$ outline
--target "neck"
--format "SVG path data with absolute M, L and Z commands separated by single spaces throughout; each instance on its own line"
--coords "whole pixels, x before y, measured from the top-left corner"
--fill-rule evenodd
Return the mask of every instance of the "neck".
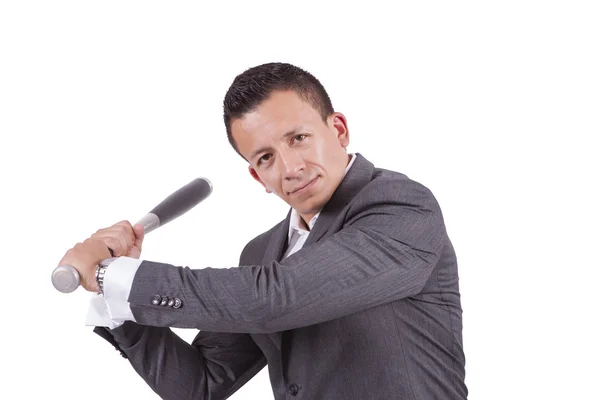
M 311 214 L 300 214 L 299 225 L 301 227 L 306 230 L 310 231 L 309 223 L 316 214 L 317 213 L 313 213 Z

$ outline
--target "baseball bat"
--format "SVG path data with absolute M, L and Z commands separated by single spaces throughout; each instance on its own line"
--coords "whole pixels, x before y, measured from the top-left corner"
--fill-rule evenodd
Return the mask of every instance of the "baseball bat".
M 212 192 L 212 185 L 208 178 L 197 178 L 179 189 L 167 197 L 136 223 L 144 225 L 144 233 L 146 234 L 164 225 L 182 215 L 208 197 Z M 75 291 L 80 284 L 80 277 L 78 272 L 72 265 L 59 265 L 52 273 L 52 283 L 57 290 L 64 293 L 69 293 Z

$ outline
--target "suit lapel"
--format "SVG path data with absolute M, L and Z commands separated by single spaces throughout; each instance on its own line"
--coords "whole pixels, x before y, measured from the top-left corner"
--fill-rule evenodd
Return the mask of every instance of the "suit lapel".
M 335 221 L 348 204 L 355 196 L 372 178 L 374 165 L 364 158 L 361 154 L 357 153 L 354 163 L 328 202 L 323 208 L 319 216 L 304 245 L 307 246 L 318 241 L 326 236 Z
M 290 223 L 291 210 L 290 210 L 285 220 L 280 224 L 279 228 L 274 231 L 265 251 L 262 263 L 262 265 L 267 265 L 274 261 L 281 261 L 284 254 L 284 250 L 287 246 L 289 225 Z

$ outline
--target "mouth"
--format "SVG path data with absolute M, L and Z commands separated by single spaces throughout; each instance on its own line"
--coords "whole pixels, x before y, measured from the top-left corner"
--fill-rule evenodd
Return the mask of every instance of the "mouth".
M 318 176 L 313 179 L 305 184 L 296 188 L 289 192 L 288 193 L 289 195 L 293 195 L 298 194 L 308 189 L 314 185 L 318 178 Z

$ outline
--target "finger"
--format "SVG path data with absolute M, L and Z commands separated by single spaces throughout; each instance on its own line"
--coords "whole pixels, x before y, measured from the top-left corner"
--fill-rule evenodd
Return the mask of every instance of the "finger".
M 127 248 L 129 248 L 134 245 L 135 238 L 135 234 L 133 230 L 133 227 L 129 221 L 124 220 L 115 224 L 106 231 L 113 232 L 120 232 L 118 233 L 124 237 Z
M 135 239 L 133 243 L 133 247 L 138 249 L 137 250 L 141 255 L 142 250 L 142 246 L 144 241 L 145 232 L 144 234 L 144 225 L 140 224 L 135 224 L 133 228 L 133 232 L 135 235 Z M 139 253 L 138 256 L 139 258 Z
M 128 247 L 129 248 L 133 246 L 135 241 L 135 237 L 136 237 L 133 226 L 127 221 L 126 224 L 122 224 L 121 227 L 121 231 L 125 237 Z
M 97 231 L 90 237 L 94 239 L 96 238 L 100 239 L 108 237 L 113 237 L 118 238 L 123 235 L 123 234 L 120 227 L 118 226 L 112 226 L 108 228 L 104 228 Z M 124 238 L 124 243 L 126 243 L 126 241 Z
M 133 237 L 133 226 L 129 221 L 125 220 L 123 220 L 114 225 L 115 228 L 117 228 L 121 229 L 126 232 L 131 233 L 132 239 Z
M 127 247 L 123 251 L 124 247 L 123 243 L 118 237 L 112 236 L 96 236 L 92 238 L 103 242 L 108 249 L 111 254 L 111 257 L 119 256 L 127 252 Z
M 82 243 L 85 247 L 85 251 L 89 254 L 89 256 L 93 258 L 93 263 L 96 264 L 102 260 L 109 257 L 109 250 L 106 245 L 102 240 L 88 238 Z
M 135 235 L 132 224 L 128 221 L 127 220 L 123 220 L 113 226 L 116 230 L 120 231 L 124 236 L 125 237 L 128 248 L 129 248 L 134 245 Z
M 113 256 L 120 256 L 127 255 L 130 250 L 132 249 L 135 244 L 136 235 L 133 230 L 133 228 L 129 222 L 125 220 L 123 220 L 109 227 L 98 230 L 91 238 L 104 240 L 106 244 L 112 251 Z
M 135 235 L 133 230 L 133 226 L 126 221 L 123 221 L 114 225 L 110 228 L 106 230 L 107 232 L 116 233 L 123 236 L 128 248 L 134 245 Z
M 94 234 L 91 238 L 101 240 L 112 250 L 114 256 L 118 256 L 126 254 L 131 247 L 128 243 L 124 233 L 119 229 L 115 229 L 113 230 L 108 230 Z
M 120 231 L 116 230 L 104 231 L 95 233 L 90 237 L 93 239 L 102 240 L 106 246 L 110 248 L 114 254 L 119 254 L 127 250 L 127 244 Z
M 134 246 L 138 248 L 141 252 L 142 248 L 142 244 L 145 236 L 144 227 L 142 224 L 136 224 L 133 228 L 134 233 L 135 235 Z

